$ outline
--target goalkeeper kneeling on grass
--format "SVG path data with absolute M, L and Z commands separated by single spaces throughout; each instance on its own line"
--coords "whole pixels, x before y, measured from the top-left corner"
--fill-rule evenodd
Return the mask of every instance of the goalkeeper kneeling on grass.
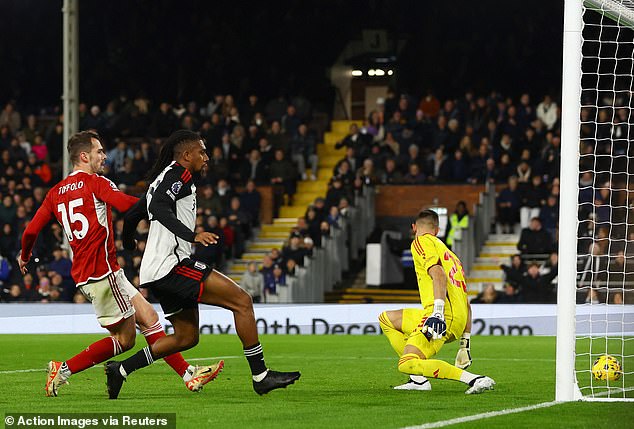
M 393 388 L 403 390 L 432 390 L 428 378 L 450 379 L 468 384 L 466 394 L 480 393 L 486 390 L 492 390 L 495 384 L 494 380 L 486 376 L 471 373 L 465 370 L 471 365 L 470 344 L 471 312 L 467 297 L 466 281 L 460 260 L 437 236 L 439 229 L 438 215 L 433 210 L 422 210 L 412 226 L 415 236 L 411 247 L 423 309 L 403 309 L 383 312 L 379 316 L 380 325 L 384 333 L 399 356 L 398 370 L 410 376 L 408 382 Z M 460 346 L 454 365 L 434 358 L 444 344 L 460 338 Z

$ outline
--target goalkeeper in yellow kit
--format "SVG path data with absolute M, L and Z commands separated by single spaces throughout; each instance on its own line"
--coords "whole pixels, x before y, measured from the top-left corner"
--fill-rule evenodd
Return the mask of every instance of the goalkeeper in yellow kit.
M 436 236 L 439 230 L 439 216 L 432 210 L 422 210 L 412 226 L 415 236 L 411 247 L 421 300 L 423 308 L 386 311 L 379 315 L 380 326 L 392 346 L 399 356 L 398 367 L 399 371 L 410 375 L 408 382 L 394 388 L 404 390 L 432 390 L 428 377 L 461 381 L 469 386 L 465 393 L 472 394 L 494 389 L 495 381 L 486 376 L 473 374 L 465 370 L 471 365 L 470 346 L 471 310 L 467 297 L 465 276 L 460 262 L 456 255 Z M 434 358 L 443 345 L 460 338 L 460 347 L 454 365 Z

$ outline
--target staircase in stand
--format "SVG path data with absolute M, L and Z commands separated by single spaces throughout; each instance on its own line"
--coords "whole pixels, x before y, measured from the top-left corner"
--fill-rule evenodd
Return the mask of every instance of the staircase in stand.
M 483 288 L 485 284 L 490 283 L 494 285 L 497 290 L 502 290 L 504 283 L 504 273 L 500 266 L 501 264 L 510 265 L 510 259 L 512 255 L 519 253 L 517 249 L 517 244 L 519 240 L 519 236 L 515 234 L 490 234 L 474 263 L 467 279 L 468 286 L 470 295 L 477 295 Z
M 262 225 L 260 229 L 254 231 L 254 236 L 247 244 L 245 252 L 240 259 L 230 261 L 225 271 L 233 280 L 239 283 L 247 267 L 248 262 L 255 261 L 260 265 L 264 256 L 269 253 L 271 249 L 276 248 L 281 250 L 284 243 L 288 238 L 292 229 L 297 223 L 297 218 L 304 216 L 307 208 L 317 197 L 325 197 L 328 189 L 328 183 L 333 174 L 334 168 L 338 161 L 345 156 L 345 148 L 335 149 L 335 144 L 343 139 L 347 134 L 351 123 L 356 123 L 359 127 L 363 124 L 359 121 L 331 121 L 331 131 L 324 134 L 324 142 L 316 146 L 319 159 L 318 172 L 313 172 L 307 168 L 307 180 L 298 181 L 297 192 L 294 197 L 291 205 L 285 204 L 280 208 L 279 217 L 274 219 L 272 224 Z M 315 175 L 317 180 L 310 180 L 311 174 Z

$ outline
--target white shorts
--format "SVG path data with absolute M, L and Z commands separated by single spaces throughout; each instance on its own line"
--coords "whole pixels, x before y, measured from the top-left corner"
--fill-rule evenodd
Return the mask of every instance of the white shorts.
M 100 280 L 88 283 L 80 287 L 81 291 L 93 305 L 98 321 L 102 327 L 107 328 L 113 327 L 134 314 L 135 310 L 131 301 L 134 296 L 140 292 L 129 282 L 125 276 L 123 270 L 121 269 L 116 272 L 112 273 Z

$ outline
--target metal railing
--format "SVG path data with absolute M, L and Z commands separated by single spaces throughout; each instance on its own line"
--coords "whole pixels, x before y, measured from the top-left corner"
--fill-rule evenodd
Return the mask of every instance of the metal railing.
M 461 236 L 454 238 L 453 249 L 460 259 L 467 274 L 470 273 L 474 262 L 480 250 L 486 242 L 487 238 L 491 231 L 491 225 L 495 217 L 495 197 L 496 199 L 495 187 L 489 183 L 485 183 L 485 191 L 479 194 L 479 201 L 474 210 L 474 215 L 470 217 L 468 227 L 462 230 Z
M 341 281 L 343 272 L 349 269 L 350 261 L 358 259 L 365 246 L 366 239 L 374 228 L 375 224 L 375 189 L 371 187 L 364 187 L 362 192 L 355 197 L 355 206 L 350 208 L 345 216 L 341 216 L 338 227 L 331 227 L 329 234 L 322 236 L 322 248 L 314 247 L 312 256 L 304 257 L 304 267 L 297 267 L 296 276 L 287 276 L 287 286 L 280 286 L 276 302 L 285 303 L 318 303 L 324 301 L 324 294 L 333 290 L 335 284 Z

